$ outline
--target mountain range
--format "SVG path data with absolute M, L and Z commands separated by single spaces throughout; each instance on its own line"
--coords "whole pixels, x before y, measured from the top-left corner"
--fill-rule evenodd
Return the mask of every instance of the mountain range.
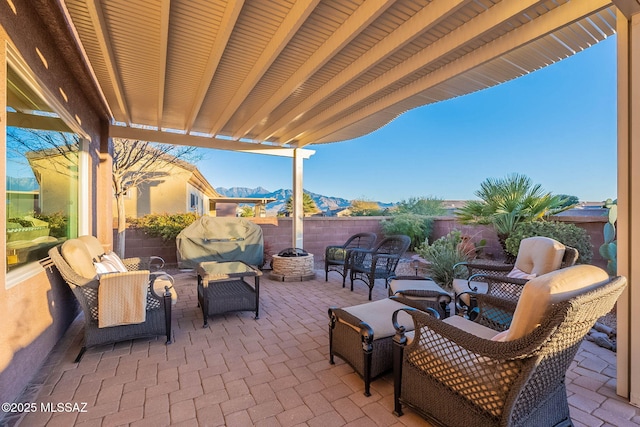
M 239 187 L 226 188 L 217 186 L 216 191 L 220 194 L 227 197 L 236 197 L 275 198 L 275 201 L 266 205 L 268 214 L 274 214 L 283 209 L 288 198 L 292 196 L 292 190 L 288 189 L 280 189 L 272 192 L 262 187 L 253 188 Z M 342 209 L 349 207 L 352 203 L 348 200 L 343 198 L 322 195 L 304 190 L 305 193 L 309 194 L 316 204 L 319 209 L 324 212 Z M 379 203 L 381 207 L 387 207 L 392 205 L 388 204 Z
M 39 189 L 39 185 L 35 177 L 16 177 L 6 176 L 6 189 L 12 191 L 35 191 Z

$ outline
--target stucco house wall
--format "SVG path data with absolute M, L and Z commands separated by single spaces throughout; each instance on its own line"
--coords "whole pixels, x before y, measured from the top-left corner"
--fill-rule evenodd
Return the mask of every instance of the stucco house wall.
M 127 216 L 132 217 L 139 217 L 153 213 L 166 213 L 170 214 L 187 212 L 187 184 L 192 172 L 179 168 L 175 168 L 170 175 L 158 177 L 158 179 L 142 184 L 138 188 L 130 190 L 131 195 L 125 198 L 125 208 Z M 114 211 L 114 216 L 118 213 Z
M 89 181 L 84 189 L 83 202 L 84 231 L 98 236 L 104 244 L 110 245 L 112 241 L 112 226 L 110 218 L 96 213 L 111 210 L 111 193 L 109 149 L 106 115 L 101 109 L 98 94 L 91 91 L 91 86 L 78 65 L 82 62 L 73 57 L 74 52 L 64 47 L 72 45 L 64 41 L 64 32 L 51 33 L 47 28 L 66 28 L 63 16 L 39 16 L 41 0 L 14 0 L 0 2 L 0 105 L 0 156 L 6 157 L 6 139 L 7 59 L 16 56 L 24 63 L 38 83 L 47 90 L 48 95 L 68 113 L 89 137 L 86 168 Z M 0 339 L 0 402 L 12 402 L 18 397 L 78 313 L 78 306 L 71 292 L 55 270 L 34 263 L 10 273 L 6 272 L 6 249 L 4 244 L 0 250 L 0 310 L 3 322 Z M 0 205 L 0 218 L 6 218 L 5 203 Z M 1 161 L 0 174 L 6 177 L 5 162 Z

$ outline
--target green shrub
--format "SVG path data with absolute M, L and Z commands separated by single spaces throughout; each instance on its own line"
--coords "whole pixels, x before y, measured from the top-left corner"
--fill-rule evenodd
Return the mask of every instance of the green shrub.
M 160 237 L 165 241 L 174 240 L 181 231 L 196 220 L 197 216 L 193 213 L 184 213 L 180 214 L 151 214 L 135 219 L 128 219 L 127 221 L 131 227 L 141 229 L 150 236 L 155 237 Z
M 412 197 L 408 199 L 400 201 L 397 205 L 397 213 L 402 214 L 408 213 L 429 216 L 441 216 L 446 214 L 447 212 L 442 199 L 430 197 L 419 197 L 421 198 Z
M 9 222 L 20 224 L 21 227 L 33 227 L 33 223 L 30 221 L 24 219 L 22 218 L 17 217 L 13 218 L 10 218 L 6 221 Z
M 578 263 L 583 264 L 590 264 L 593 254 L 593 248 L 587 231 L 573 224 L 554 221 L 536 221 L 538 222 L 523 223 L 518 225 L 510 237 L 506 239 L 506 247 L 508 252 L 516 256 L 522 239 L 535 236 L 542 236 L 552 238 L 568 246 L 575 248 L 579 253 Z
M 56 212 L 49 214 L 34 214 L 33 216 L 38 219 L 47 222 L 50 229 L 50 236 L 54 237 L 59 238 L 67 236 L 67 229 L 68 217 L 61 212 Z
M 469 261 L 475 257 L 475 249 L 469 249 L 467 245 L 462 245 L 463 240 L 460 231 L 454 230 L 448 234 L 436 240 L 430 245 L 425 241 L 416 251 L 421 257 L 430 262 L 429 271 L 430 277 L 444 289 L 451 291 L 453 279 L 461 277 L 465 274 L 464 268 L 454 271 L 454 265 L 461 262 Z
M 388 219 L 382 221 L 381 225 L 383 232 L 386 236 L 400 234 L 409 236 L 411 239 L 411 244 L 410 249 L 412 250 L 416 248 L 421 244 L 428 239 L 432 231 L 433 223 L 433 218 L 429 216 L 413 214 L 400 214 L 392 216 Z
M 383 210 L 381 210 L 379 205 L 377 202 L 365 200 L 352 200 L 350 208 L 351 212 L 350 216 L 383 216 L 384 214 Z

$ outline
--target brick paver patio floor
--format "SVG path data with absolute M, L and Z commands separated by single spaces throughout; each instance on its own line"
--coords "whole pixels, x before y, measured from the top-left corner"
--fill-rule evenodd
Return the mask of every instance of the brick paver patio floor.
M 202 313 L 197 307 L 195 273 L 178 271 L 175 275 L 180 299 L 174 309 L 174 343 L 166 347 L 162 338 L 131 341 L 89 349 L 79 364 L 73 362 L 80 346 L 82 322 L 77 320 L 51 355 L 22 400 L 37 403 L 86 403 L 86 412 L 35 412 L 5 420 L 6 425 L 39 426 L 221 426 L 375 426 L 426 426 L 430 425 L 409 409 L 399 418 L 392 414 L 393 389 L 392 375 L 388 374 L 372 383 L 372 397 L 363 396 L 363 382 L 350 366 L 337 357 L 335 366 L 328 363 L 328 307 L 359 304 L 367 301 L 367 288 L 359 282 L 354 292 L 342 288 L 340 275 L 331 272 L 329 282 L 324 282 L 324 272 L 318 271 L 316 280 L 302 282 L 276 282 L 263 275 L 261 283 L 260 319 L 254 320 L 252 312 L 231 313 L 211 318 L 207 329 L 203 329 Z M 567 376 L 572 418 L 576 426 L 611 426 L 640 425 L 640 411 L 615 394 L 615 354 L 585 341 Z M 380 281 L 374 290 L 374 299 L 386 298 L 386 292 Z

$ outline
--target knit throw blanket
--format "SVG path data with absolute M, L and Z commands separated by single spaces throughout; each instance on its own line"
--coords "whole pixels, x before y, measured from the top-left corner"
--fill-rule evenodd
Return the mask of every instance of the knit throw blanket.
M 104 275 L 100 278 L 100 285 L 98 291 L 98 324 L 99 328 L 111 327 L 121 325 L 143 323 L 146 319 L 146 300 L 148 281 L 148 275 L 133 275 L 129 273 L 116 273 L 112 274 Z

